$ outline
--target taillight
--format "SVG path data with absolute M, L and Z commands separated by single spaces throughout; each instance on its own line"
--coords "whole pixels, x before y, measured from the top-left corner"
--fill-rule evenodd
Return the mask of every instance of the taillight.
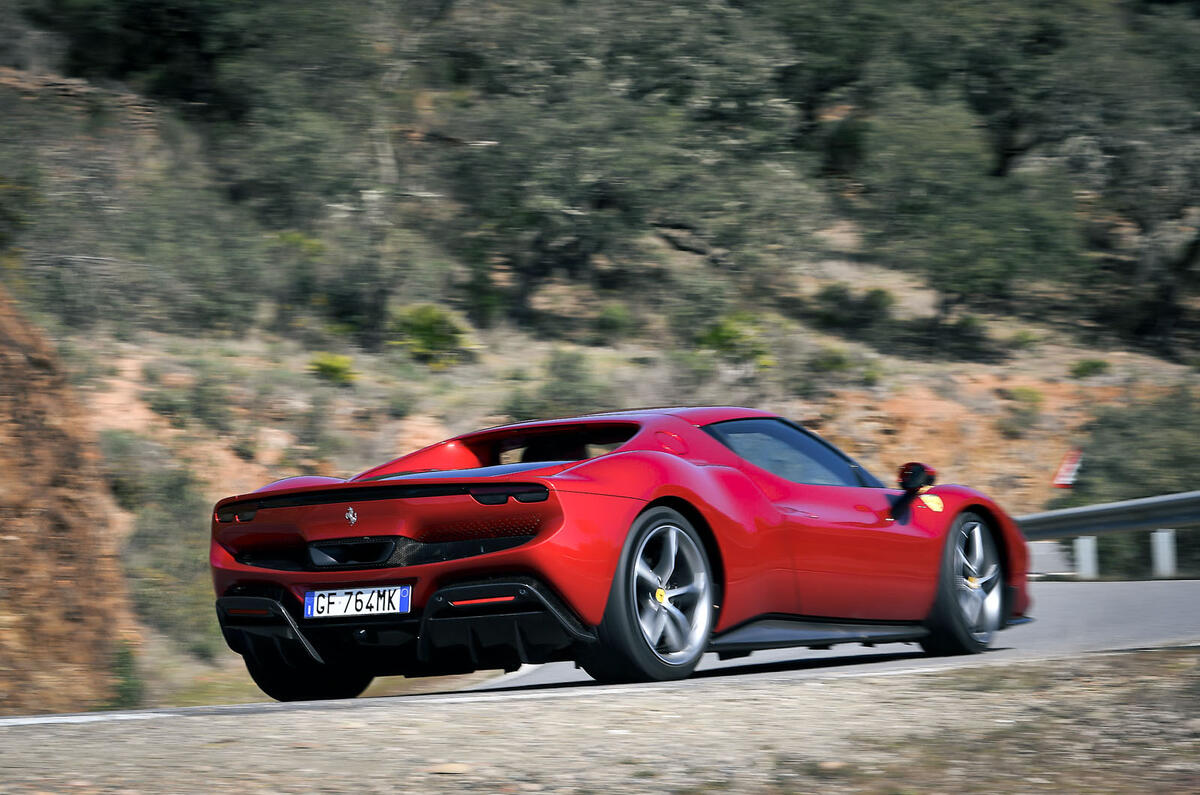
M 252 521 L 258 509 L 242 508 L 239 509 L 230 507 L 218 510 L 215 514 L 217 521 L 221 523 L 230 523 L 235 522 L 242 523 Z
M 468 492 L 477 502 L 486 505 L 501 505 L 506 503 L 510 497 L 515 498 L 518 502 L 527 503 L 541 502 L 548 499 L 548 487 L 536 484 L 489 484 L 469 487 Z
M 514 595 L 503 596 L 479 598 L 455 601 L 448 602 L 451 606 L 458 607 L 509 602 L 515 601 L 517 597 Z

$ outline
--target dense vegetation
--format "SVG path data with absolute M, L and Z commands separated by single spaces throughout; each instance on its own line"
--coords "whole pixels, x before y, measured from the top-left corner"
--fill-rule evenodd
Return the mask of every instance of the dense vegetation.
M 843 217 L 869 231 L 858 255 L 925 275 L 943 296 L 938 313 L 918 337 L 944 339 L 938 330 L 967 311 L 1020 312 L 1078 320 L 1180 356 L 1195 343 L 1194 300 L 1200 260 L 1200 6 L 1151 0 L 1017 0 L 997 6 L 930 0 L 829 3 L 789 0 L 572 3 L 568 0 L 372 2 L 342 6 L 294 0 L 236 4 L 207 0 L 28 0 L 9 26 L 54 32 L 60 68 L 101 85 L 124 85 L 157 100 L 157 126 L 170 151 L 98 158 L 83 172 L 65 177 L 51 142 L 73 123 L 100 143 L 124 133 L 105 95 L 90 97 L 84 122 L 30 111 L 12 92 L 0 98 L 7 129 L 0 147 L 0 245 L 17 246 L 4 277 L 68 324 L 240 330 L 255 324 L 348 336 L 368 348 L 406 339 L 400 307 L 428 300 L 458 308 L 477 326 L 510 319 L 546 333 L 594 335 L 607 327 L 595 301 L 580 318 L 534 299 L 549 279 L 587 286 L 634 321 L 646 313 L 668 314 L 676 344 L 691 344 L 707 323 L 747 306 L 812 319 L 817 309 L 791 299 L 790 270 L 822 247 L 809 233 Z M 667 273 L 655 238 L 705 258 L 702 278 Z M 16 34 L 0 37 L 0 59 L 20 64 Z

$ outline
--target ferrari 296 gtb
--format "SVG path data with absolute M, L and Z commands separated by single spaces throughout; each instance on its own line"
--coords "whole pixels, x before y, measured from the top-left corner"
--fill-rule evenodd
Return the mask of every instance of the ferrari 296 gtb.
M 1014 521 L 991 499 L 965 486 L 933 484 L 934 471 L 918 463 L 901 467 L 898 487 L 888 487 L 831 444 L 801 426 L 765 411 L 726 407 L 637 410 L 516 424 L 473 432 L 421 449 L 350 478 L 294 477 L 219 502 L 214 509 L 210 558 L 223 636 L 267 695 L 282 700 L 354 697 L 377 675 L 422 675 L 516 668 L 522 664 L 572 659 L 599 681 L 680 679 L 690 674 L 706 651 L 733 658 L 759 649 L 851 643 L 916 642 L 933 654 L 971 653 L 986 649 L 996 631 L 1026 619 L 1026 545 Z

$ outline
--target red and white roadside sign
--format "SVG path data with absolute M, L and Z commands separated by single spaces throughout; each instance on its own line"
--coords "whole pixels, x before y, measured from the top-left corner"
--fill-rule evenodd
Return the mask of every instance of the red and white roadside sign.
M 1071 488 L 1074 484 L 1083 459 L 1082 450 L 1075 449 L 1068 452 L 1063 458 L 1055 474 L 1052 483 L 1055 488 Z

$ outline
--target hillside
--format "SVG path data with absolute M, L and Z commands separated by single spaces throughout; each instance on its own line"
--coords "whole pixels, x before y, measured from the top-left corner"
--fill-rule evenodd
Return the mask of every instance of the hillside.
M 103 550 L 86 602 L 121 616 L 127 590 L 137 632 L 70 646 L 30 635 L 44 624 L 65 639 L 71 624 L 27 606 L 0 621 L 0 649 L 17 649 L 11 677 L 87 669 L 61 689 L 40 687 L 29 709 L 76 709 L 108 699 L 115 670 L 146 703 L 200 703 L 253 693 L 217 634 L 204 555 L 212 501 L 296 473 L 350 474 L 448 435 L 503 421 L 641 405 L 728 403 L 761 406 L 798 419 L 844 447 L 887 482 L 901 462 L 927 460 L 944 480 L 980 486 L 1018 515 L 1055 501 L 1049 478 L 1066 450 L 1089 450 L 1076 502 L 1139 496 L 1187 486 L 1200 454 L 1190 415 L 1200 376 L 1200 16 L 1192 4 L 1152 0 L 1025 0 L 977 9 L 947 0 L 823 2 L 663 2 L 536 0 L 332 4 L 294 0 L 231 5 L 202 0 L 31 0 L 0 9 L 0 282 L 35 325 L 10 334 L 44 366 L 18 355 L 0 383 L 0 423 L 23 434 L 5 442 L 4 478 L 25 477 L 24 444 L 33 450 L 32 480 L 11 498 L 36 538 L 56 537 L 35 522 L 64 516 L 67 547 Z M 33 579 L 3 577 L 43 599 L 55 582 L 50 564 Z M 63 461 L 94 500 L 53 479 Z
M 0 450 L 0 539 L 5 549 L 0 558 L 0 588 L 5 606 L 0 611 L 0 714 L 87 709 L 113 703 L 120 683 L 114 672 L 132 637 L 126 587 L 120 561 L 115 508 L 104 478 L 95 436 L 52 348 L 0 291 Z
M 578 340 L 652 333 L 666 347 L 714 346 L 732 315 L 776 313 L 810 326 L 825 310 L 798 280 L 820 258 L 847 254 L 923 282 L 935 292 L 926 312 L 886 336 L 920 355 L 939 356 L 981 312 L 1056 321 L 1084 344 L 1130 344 L 1185 363 L 1196 357 L 1200 276 L 1200 18 L 1193 4 L 1154 0 L 1021 0 L 980 9 L 945 0 L 921 0 L 902 9 L 886 0 L 713 2 L 594 2 L 586 14 L 567 0 L 404 2 L 335 7 L 308 0 L 270 0 L 246 9 L 197 0 L 30 0 L 0 17 L 0 137 L 0 247 L 9 249 L 2 277 L 23 297 L 71 329 L 286 332 L 318 345 L 340 340 L 372 350 L 412 338 L 397 313 L 424 301 L 456 309 L 478 329 L 511 323 L 536 334 Z M 858 336 L 896 300 L 857 282 L 837 327 Z M 683 272 L 671 267 L 663 245 L 699 258 Z M 952 354 L 978 356 L 969 343 Z

